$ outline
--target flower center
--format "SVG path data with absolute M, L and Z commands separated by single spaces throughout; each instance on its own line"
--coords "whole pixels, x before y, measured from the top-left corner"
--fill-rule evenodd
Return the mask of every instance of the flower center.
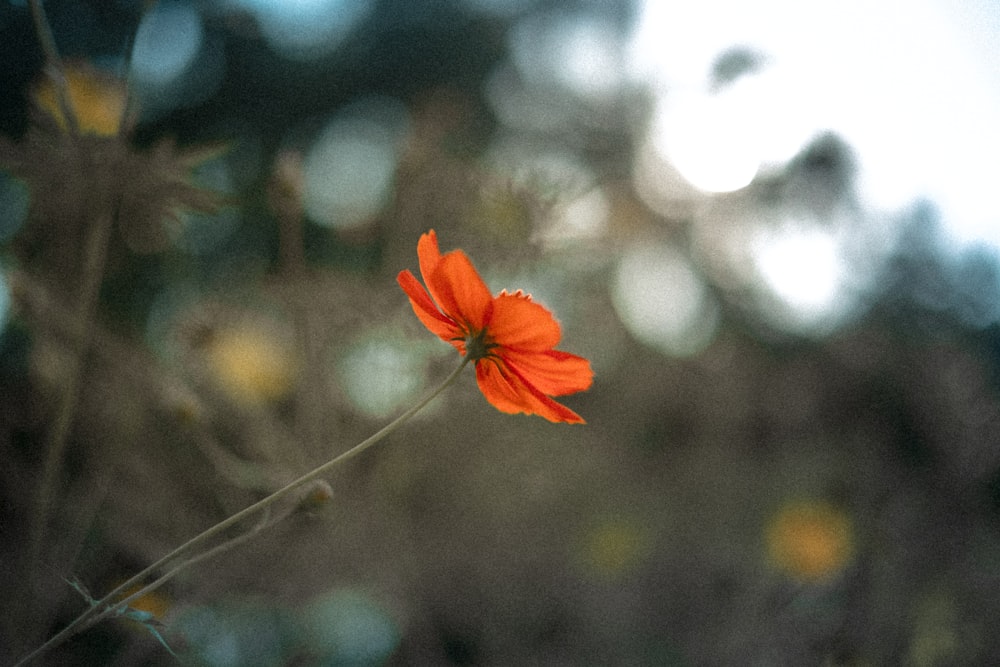
M 477 361 L 490 355 L 490 351 L 498 345 L 492 341 L 487 334 L 487 329 L 476 332 L 469 332 L 465 338 L 465 342 L 466 352 L 472 361 Z

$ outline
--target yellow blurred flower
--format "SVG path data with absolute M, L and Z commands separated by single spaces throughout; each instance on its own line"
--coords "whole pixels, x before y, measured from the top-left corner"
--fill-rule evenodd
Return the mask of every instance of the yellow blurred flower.
M 647 537 L 642 529 L 633 521 L 621 518 L 607 518 L 596 523 L 585 536 L 583 547 L 583 554 L 585 562 L 590 568 L 604 575 L 617 575 L 636 565 L 645 553 L 647 545 Z
M 118 134 L 125 109 L 127 96 L 124 81 L 84 63 L 67 65 L 64 74 L 69 101 L 80 132 L 100 136 L 113 136 Z M 68 130 L 68 125 L 59 101 L 55 84 L 49 76 L 43 75 L 34 88 L 34 98 L 37 105 L 52 117 L 63 131 Z
M 828 503 L 819 501 L 800 501 L 784 505 L 772 518 L 767 529 L 767 543 L 770 559 L 775 566 L 795 578 L 804 581 L 818 581 L 832 576 L 843 569 L 852 557 L 854 548 L 853 531 L 850 519 L 844 512 Z
M 285 396 L 292 387 L 297 369 L 294 355 L 283 337 L 263 325 L 244 324 L 216 331 L 206 349 L 209 367 L 220 384 L 232 397 L 248 403 L 260 403 L 279 399 Z

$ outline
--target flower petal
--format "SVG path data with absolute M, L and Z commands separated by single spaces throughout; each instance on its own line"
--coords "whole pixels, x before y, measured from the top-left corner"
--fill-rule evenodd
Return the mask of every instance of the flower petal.
M 429 291 L 444 313 L 462 324 L 466 324 L 474 333 L 483 330 L 491 314 L 493 298 L 486 285 L 474 267 L 470 259 L 462 251 L 452 251 L 441 257 L 434 270 L 430 275 L 425 274 L 424 278 Z
M 422 277 L 427 281 L 429 275 L 433 274 L 441 258 L 436 232 L 433 229 L 420 236 L 417 247 L 418 259 Z
M 459 324 L 463 324 L 477 332 L 483 328 L 491 310 L 492 295 L 470 260 L 463 251 L 453 251 L 444 255 L 440 253 L 436 232 L 431 230 L 419 238 L 417 251 L 421 273 L 430 295 L 444 313 Z
M 397 277 L 397 281 L 409 298 L 413 310 L 417 317 L 430 331 L 449 343 L 455 344 L 455 338 L 464 338 L 460 329 L 456 326 L 455 322 L 440 312 L 431 300 L 425 289 L 409 270 L 403 270 Z
M 520 375 L 541 392 L 550 396 L 559 396 L 586 390 L 592 385 L 593 372 L 587 359 L 573 354 L 557 350 L 550 350 L 542 352 L 524 352 L 504 348 L 500 353 L 501 358 Z
M 518 391 L 504 375 L 500 362 L 492 358 L 486 358 L 476 362 L 476 373 L 478 386 L 486 399 L 499 410 L 506 413 L 512 413 L 529 412 L 528 407 Z
M 585 423 L 582 417 L 567 407 L 546 396 L 512 369 L 504 365 L 501 359 L 487 358 L 476 364 L 477 382 L 486 400 L 502 412 L 535 414 L 554 422 L 577 423 Z
M 488 324 L 490 338 L 498 344 L 506 348 L 527 351 L 537 351 L 550 350 L 557 345 L 561 337 L 561 329 L 551 312 L 543 306 L 532 301 L 530 296 L 519 291 L 513 294 L 503 292 L 494 299 L 492 315 Z

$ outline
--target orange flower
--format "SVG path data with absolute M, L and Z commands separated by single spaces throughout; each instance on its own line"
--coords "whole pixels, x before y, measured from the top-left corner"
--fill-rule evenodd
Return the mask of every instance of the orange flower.
M 501 412 L 537 414 L 553 422 L 585 423 L 579 415 L 551 398 L 589 389 L 593 375 L 589 362 L 582 357 L 554 349 L 561 337 L 560 326 L 549 311 L 521 291 L 510 294 L 505 291 L 493 296 L 465 253 L 459 250 L 442 255 L 439 250 L 436 233 L 432 230 L 420 237 L 417 248 L 421 273 L 426 285 L 426 290 L 408 269 L 398 274 L 398 282 L 409 298 L 415 314 L 428 329 L 475 361 L 478 386 L 486 399 Z

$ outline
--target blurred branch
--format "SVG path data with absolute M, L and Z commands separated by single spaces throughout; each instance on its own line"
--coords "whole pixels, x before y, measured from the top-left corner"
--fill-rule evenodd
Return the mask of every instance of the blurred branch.
M 304 192 L 304 174 L 301 154 L 294 151 L 284 151 L 277 156 L 267 190 L 269 206 L 277 219 L 279 235 L 280 274 L 292 286 L 307 278 L 307 265 L 305 257 L 303 196 Z M 320 455 L 323 429 L 323 401 L 325 384 L 320 370 L 313 319 L 310 314 L 313 304 L 308 291 L 290 290 L 290 303 L 298 350 L 302 364 L 295 399 L 295 431 L 312 456 Z
M 68 132 L 71 137 L 79 137 L 79 126 L 70 97 L 63 64 L 57 48 L 51 28 L 44 11 L 41 0 L 29 0 L 35 30 L 44 54 L 46 62 L 46 73 L 53 81 L 56 98 L 66 122 Z
M 68 362 L 64 386 L 45 445 L 45 459 L 34 518 L 31 525 L 32 532 L 28 548 L 29 563 L 37 562 L 39 558 L 49 513 L 52 496 L 66 448 L 75 411 L 79 401 L 81 384 L 86 357 L 90 347 L 91 321 L 98 297 L 114 215 L 111 211 L 104 211 L 94 220 L 85 250 L 83 273 L 72 327 L 74 335 L 69 347 L 72 356 Z
M 293 151 L 285 151 L 277 155 L 271 177 L 267 186 L 267 198 L 269 206 L 278 220 L 279 234 L 279 248 L 282 272 L 290 277 L 302 276 L 306 268 L 303 237 L 304 213 L 302 204 L 304 176 L 301 153 Z

